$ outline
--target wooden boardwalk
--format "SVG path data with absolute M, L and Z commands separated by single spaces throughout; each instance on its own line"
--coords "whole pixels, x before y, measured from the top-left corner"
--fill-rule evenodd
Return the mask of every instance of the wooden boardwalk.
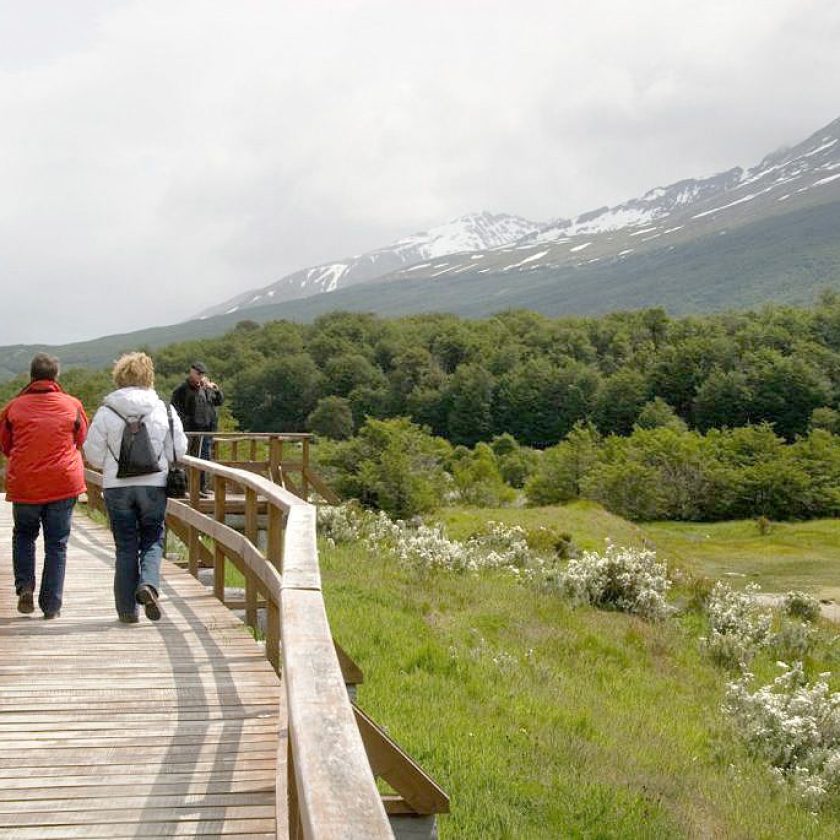
M 275 837 L 275 778 L 277 754 L 286 755 L 284 708 L 279 680 L 243 624 L 186 572 L 164 562 L 160 621 L 126 625 L 117 622 L 113 601 L 113 549 L 109 531 L 79 514 L 74 517 L 61 617 L 45 622 L 39 610 L 27 617 L 16 612 L 11 556 L 11 505 L 0 501 L 0 837 L 50 840 L 54 838 Z M 39 540 L 38 580 L 43 559 Z

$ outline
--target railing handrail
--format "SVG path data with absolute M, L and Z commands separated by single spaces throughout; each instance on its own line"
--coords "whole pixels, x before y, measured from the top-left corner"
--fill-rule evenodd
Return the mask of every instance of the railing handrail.
M 228 440 L 265 439 L 269 439 L 274 438 L 293 441 L 310 440 L 314 438 L 314 434 L 302 432 L 298 433 L 292 432 L 251 432 L 229 431 L 185 431 L 186 436 L 201 437 L 210 437 Z
M 394 838 L 372 771 L 341 672 L 324 604 L 316 542 L 316 508 L 289 491 L 256 474 L 185 455 L 182 460 L 192 474 L 193 495 L 190 502 L 169 499 L 167 513 L 220 542 L 216 550 L 234 551 L 261 583 L 271 614 L 273 606 L 279 613 L 279 634 L 266 633 L 266 655 L 276 663 L 278 636 L 282 639 L 282 672 L 289 733 L 288 763 L 279 754 L 277 786 L 278 816 L 287 814 L 287 825 L 277 824 L 278 837 L 322 838 Z M 282 538 L 269 517 L 269 542 L 264 555 L 251 540 L 197 509 L 197 480 L 199 471 L 212 476 L 223 508 L 227 481 L 259 497 L 286 519 Z M 85 474 L 90 485 L 102 487 L 101 473 L 88 469 Z M 289 812 L 280 799 L 289 790 Z

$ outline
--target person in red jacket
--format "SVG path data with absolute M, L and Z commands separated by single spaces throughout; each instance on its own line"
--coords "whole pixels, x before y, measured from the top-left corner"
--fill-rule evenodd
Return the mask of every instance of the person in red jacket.
M 13 561 L 19 612 L 26 614 L 34 612 L 35 570 L 35 543 L 42 525 L 44 533 L 45 557 L 38 602 L 46 620 L 60 615 L 64 583 L 67 545 L 70 533 L 72 513 L 77 497 L 86 490 L 81 448 L 87 433 L 88 421 L 80 401 L 64 392 L 58 383 L 59 361 L 54 357 L 39 352 L 32 360 L 30 368 L 30 383 L 0 411 L 0 449 L 9 459 L 6 476 L 6 499 L 13 503 Z

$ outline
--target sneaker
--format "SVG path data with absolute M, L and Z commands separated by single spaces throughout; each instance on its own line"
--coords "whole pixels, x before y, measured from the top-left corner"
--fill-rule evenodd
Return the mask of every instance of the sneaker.
M 152 621 L 160 620 L 161 614 L 157 601 L 157 597 L 153 589 L 147 585 L 140 586 L 136 593 L 136 599 L 139 604 L 143 605 L 146 617 Z
M 34 603 L 33 592 L 30 590 L 24 590 L 19 594 L 17 608 L 18 612 L 25 614 L 30 614 L 34 612 Z
M 46 620 L 50 620 L 55 618 L 60 617 L 60 611 L 56 610 L 51 612 L 44 612 L 43 617 Z
M 130 614 L 120 614 L 118 617 L 120 622 L 126 624 L 131 624 L 138 623 L 139 619 L 136 613 Z

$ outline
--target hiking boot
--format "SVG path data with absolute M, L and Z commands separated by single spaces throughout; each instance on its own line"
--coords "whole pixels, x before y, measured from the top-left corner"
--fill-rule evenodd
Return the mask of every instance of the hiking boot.
M 136 601 L 143 606 L 146 617 L 152 621 L 160 620 L 161 614 L 157 601 L 157 596 L 152 588 L 147 585 L 142 585 L 136 592 Z
M 131 624 L 138 623 L 139 619 L 136 614 L 132 613 L 133 614 L 120 614 L 118 617 L 120 622 L 126 624 Z
M 33 592 L 30 590 L 24 590 L 19 594 L 17 608 L 18 612 L 25 614 L 30 614 L 34 612 L 34 603 Z
M 60 617 L 60 610 L 55 610 L 57 611 L 44 612 L 43 617 L 45 620 L 50 620 L 55 618 Z

